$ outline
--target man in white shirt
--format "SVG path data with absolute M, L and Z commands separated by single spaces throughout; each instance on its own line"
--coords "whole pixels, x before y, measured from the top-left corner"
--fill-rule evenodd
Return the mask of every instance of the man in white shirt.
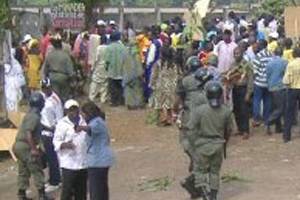
M 49 79 L 45 79 L 41 81 L 41 88 L 45 101 L 45 105 L 41 113 L 41 123 L 43 127 L 42 135 L 42 139 L 45 149 L 46 156 L 49 169 L 49 179 L 48 183 L 45 188 L 46 192 L 52 192 L 58 189 L 61 181 L 60 174 L 59 165 L 56 152 L 55 152 L 53 144 L 53 139 L 54 135 L 55 127 L 57 123 L 63 116 L 63 110 L 62 103 L 60 99 L 56 93 L 52 90 L 50 81 Z
M 66 102 L 64 106 L 67 115 L 63 119 L 59 120 L 56 126 L 53 143 L 59 159 L 61 170 L 62 168 L 62 185 L 61 200 L 69 200 L 74 198 L 80 200 L 86 200 L 87 185 L 87 165 L 86 160 L 87 154 L 86 135 L 83 131 L 76 133 L 75 130 L 77 126 L 86 126 L 86 123 L 80 115 L 79 112 L 79 103 L 76 101 L 71 99 Z

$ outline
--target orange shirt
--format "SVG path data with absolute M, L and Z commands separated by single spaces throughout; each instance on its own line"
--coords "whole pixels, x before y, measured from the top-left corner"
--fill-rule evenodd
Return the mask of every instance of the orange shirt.
M 140 57 L 142 62 L 144 63 L 145 61 L 145 55 L 149 48 L 151 44 L 151 41 L 143 34 L 139 34 L 141 35 L 138 35 L 136 39 L 137 41 L 140 53 Z

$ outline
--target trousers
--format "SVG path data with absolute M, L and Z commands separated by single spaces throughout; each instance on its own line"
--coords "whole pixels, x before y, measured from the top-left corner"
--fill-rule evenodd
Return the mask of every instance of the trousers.
M 44 187 L 44 176 L 42 163 L 40 157 L 33 157 L 28 149 L 29 148 L 24 148 L 22 147 L 26 144 L 22 144 L 22 142 L 18 142 L 14 145 L 13 150 L 18 160 L 17 162 L 18 166 L 18 189 L 21 190 L 26 190 L 29 188 L 30 184 L 30 177 L 32 176 L 34 180 L 35 187 L 39 190 L 43 189 Z
M 109 168 L 88 168 L 88 176 L 89 188 L 90 200 L 109 200 L 109 195 L 108 176 Z
M 262 87 L 255 85 L 254 86 L 253 106 L 253 117 L 255 121 L 260 121 L 261 117 L 261 102 L 263 102 L 263 119 L 265 124 L 267 124 L 268 119 L 270 115 L 271 109 L 271 95 L 267 88 Z
M 287 94 L 287 108 L 285 113 L 284 122 L 284 131 L 283 138 L 286 142 L 291 140 L 291 131 L 295 117 L 295 113 L 298 107 L 297 102 L 298 101 L 300 100 L 300 89 L 288 89 Z
M 110 97 L 110 100 L 111 104 L 115 106 L 122 105 L 124 104 L 124 98 L 123 93 L 122 80 L 117 80 L 109 78 L 108 81 L 108 85 Z
M 286 92 L 283 88 L 283 90 L 275 91 L 271 92 L 272 100 L 272 111 L 269 117 L 268 122 L 268 126 L 270 126 L 274 124 L 275 122 L 277 132 L 281 132 L 282 126 L 281 121 L 284 115 L 285 108 L 286 102 Z
M 76 170 L 62 169 L 62 185 L 61 200 L 86 200 L 87 198 L 87 170 Z
M 249 117 L 250 119 L 249 112 L 249 106 L 245 99 L 247 91 L 247 87 L 245 86 L 235 86 L 233 89 L 233 110 L 235 117 L 235 118 L 239 132 L 244 133 L 249 133 Z
M 59 166 L 57 155 L 54 149 L 53 141 L 53 137 L 43 136 L 42 137 L 43 145 L 44 145 L 47 162 L 48 166 L 49 174 L 49 184 L 52 185 L 58 185 L 61 181 L 60 171 Z
M 214 153 L 210 155 L 204 154 L 206 153 L 201 153 L 201 150 L 196 152 L 195 156 L 194 169 L 193 173 L 195 177 L 195 184 L 196 188 L 205 187 L 209 187 L 211 191 L 212 190 L 219 190 L 220 182 L 220 172 L 223 160 L 223 150 L 221 147 L 220 149 L 214 152 Z
M 97 97 L 99 95 L 101 104 L 102 103 L 105 103 L 107 101 L 108 97 L 108 83 L 107 79 L 104 79 L 99 82 L 91 81 L 89 91 L 89 99 L 92 101 L 94 101 Z

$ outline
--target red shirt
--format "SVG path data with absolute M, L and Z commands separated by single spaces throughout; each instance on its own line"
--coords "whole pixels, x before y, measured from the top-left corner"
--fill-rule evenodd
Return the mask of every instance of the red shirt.
M 40 45 L 40 51 L 42 55 L 42 56 L 44 60 L 47 52 L 47 50 L 50 44 L 50 35 L 48 32 L 46 35 L 41 38 Z

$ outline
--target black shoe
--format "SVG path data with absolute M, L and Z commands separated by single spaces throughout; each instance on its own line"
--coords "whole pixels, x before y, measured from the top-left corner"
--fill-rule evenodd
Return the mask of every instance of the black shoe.
M 217 196 L 218 192 L 217 190 L 211 190 L 210 195 L 210 200 L 217 200 Z
M 210 200 L 210 194 L 206 189 L 205 187 L 201 187 L 197 188 L 198 193 L 203 200 Z

